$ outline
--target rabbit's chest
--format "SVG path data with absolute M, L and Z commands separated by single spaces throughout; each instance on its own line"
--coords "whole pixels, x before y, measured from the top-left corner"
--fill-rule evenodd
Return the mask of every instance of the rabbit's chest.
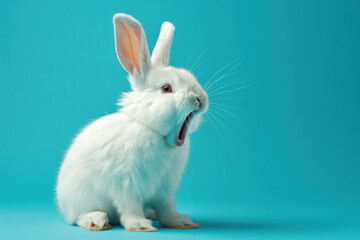
M 171 189 L 178 185 L 186 162 L 189 149 L 189 143 L 185 144 L 181 147 L 175 148 L 167 146 L 163 138 L 157 134 L 142 132 L 142 136 L 138 138 L 140 141 L 132 141 L 131 145 L 126 146 L 121 148 L 111 148 L 120 150 L 114 154 L 118 157 L 114 158 L 116 167 L 111 168 L 114 178 L 118 179 L 116 187 L 126 194 L 130 193 L 144 200 L 148 200 Z M 140 139 L 151 139 L 147 141 L 143 141 Z M 143 135 L 147 133 L 147 137 Z
M 139 192 L 136 193 L 146 199 L 148 199 L 167 191 L 172 188 L 178 185 L 187 159 L 187 154 L 184 152 L 188 151 L 185 146 L 183 149 L 175 151 L 164 150 L 160 150 L 154 154 L 154 156 L 147 158 L 139 158 L 138 164 L 134 165 L 133 179 L 137 179 L 136 187 L 132 188 Z

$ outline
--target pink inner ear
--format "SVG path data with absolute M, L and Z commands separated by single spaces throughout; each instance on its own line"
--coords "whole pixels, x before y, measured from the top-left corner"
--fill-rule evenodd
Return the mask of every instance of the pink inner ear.
M 141 31 L 134 26 L 123 21 L 116 23 L 117 32 L 116 30 L 116 44 L 118 56 L 125 69 L 130 73 L 133 74 L 133 66 L 135 65 L 139 73 L 141 74 L 139 61 L 141 44 L 140 43 Z

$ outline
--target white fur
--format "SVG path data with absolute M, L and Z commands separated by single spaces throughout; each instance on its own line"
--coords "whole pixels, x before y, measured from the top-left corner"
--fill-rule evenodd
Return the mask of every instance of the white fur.
M 169 62 L 170 50 L 175 29 L 172 23 L 168 22 L 164 22 L 161 27 L 160 36 L 159 34 L 158 40 L 156 44 L 152 53 L 151 60 L 154 65 L 163 66 L 168 66 Z
M 66 222 L 70 224 L 77 224 L 86 228 L 93 222 L 97 225 L 105 225 L 108 217 L 111 223 L 121 223 L 127 230 L 138 229 L 156 230 L 151 226 L 151 221 L 145 218 L 145 213 L 154 219 L 154 211 L 162 226 L 179 226 L 193 224 L 189 217 L 179 214 L 175 208 L 174 196 L 180 182 L 189 151 L 189 135 L 182 146 L 175 146 L 175 137 L 186 117 L 189 113 L 198 109 L 195 97 L 201 98 L 201 107 L 194 116 L 190 123 L 189 132 L 195 131 L 200 121 L 201 115 L 208 109 L 208 98 L 193 75 L 186 70 L 178 69 L 160 64 L 152 64 L 145 61 L 143 52 L 149 51 L 142 47 L 148 44 L 142 43 L 140 60 L 141 66 L 141 73 L 135 72 L 129 75 L 129 80 L 133 86 L 133 91 L 124 94 L 119 102 L 120 108 L 118 112 L 99 118 L 87 126 L 78 134 L 67 152 L 59 173 L 56 190 L 59 209 L 64 216 Z M 143 32 L 141 25 L 136 20 L 125 14 L 118 14 L 113 18 L 119 21 L 129 21 Z M 161 93 L 161 86 L 166 83 L 171 84 L 173 88 L 173 93 Z M 167 55 L 163 59 L 168 57 L 169 51 L 157 51 Z M 124 57 L 121 52 L 118 56 Z M 129 59 L 120 59 L 121 62 Z M 145 35 L 140 38 L 146 39 Z M 116 21 L 114 21 L 116 31 Z

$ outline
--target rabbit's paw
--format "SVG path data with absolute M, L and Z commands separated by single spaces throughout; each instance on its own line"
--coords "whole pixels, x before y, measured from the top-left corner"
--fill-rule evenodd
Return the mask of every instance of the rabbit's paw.
M 127 221 L 124 225 L 126 231 L 143 232 L 154 232 L 158 230 L 158 229 L 153 227 L 150 220 L 146 219 L 134 219 L 129 221 Z
M 83 227 L 87 230 L 92 231 L 98 231 L 107 230 L 111 228 L 107 215 L 105 212 L 95 211 L 97 212 L 91 212 L 84 215 L 80 217 L 79 221 L 77 223 L 78 225 Z
M 164 228 L 183 229 L 199 228 L 201 224 L 197 223 L 193 223 L 189 216 L 178 214 L 161 222 L 161 224 Z
M 109 230 L 111 227 L 109 223 L 106 223 L 102 225 L 99 225 L 93 222 L 92 223 L 91 221 L 90 226 L 86 227 L 86 230 L 92 231 L 96 231 Z

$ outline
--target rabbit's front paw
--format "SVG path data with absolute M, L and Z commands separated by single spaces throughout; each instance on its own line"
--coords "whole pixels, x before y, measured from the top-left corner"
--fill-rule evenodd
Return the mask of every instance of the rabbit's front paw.
M 96 212 L 91 212 L 81 216 L 79 219 L 79 221 L 77 223 L 78 225 L 83 227 L 87 230 L 92 231 L 98 231 L 107 230 L 111 228 L 110 223 L 109 225 L 109 220 L 106 213 L 105 212 L 95 211 Z
M 152 225 L 150 220 L 146 219 L 131 219 L 133 220 L 128 220 L 123 224 L 125 228 L 126 231 L 145 232 L 153 232 L 157 231 L 157 228 L 154 228 Z
M 199 223 L 193 223 L 189 216 L 185 215 L 178 214 L 169 218 L 164 221 L 161 221 L 161 225 L 166 228 L 183 229 L 197 228 L 201 226 L 200 225 Z

